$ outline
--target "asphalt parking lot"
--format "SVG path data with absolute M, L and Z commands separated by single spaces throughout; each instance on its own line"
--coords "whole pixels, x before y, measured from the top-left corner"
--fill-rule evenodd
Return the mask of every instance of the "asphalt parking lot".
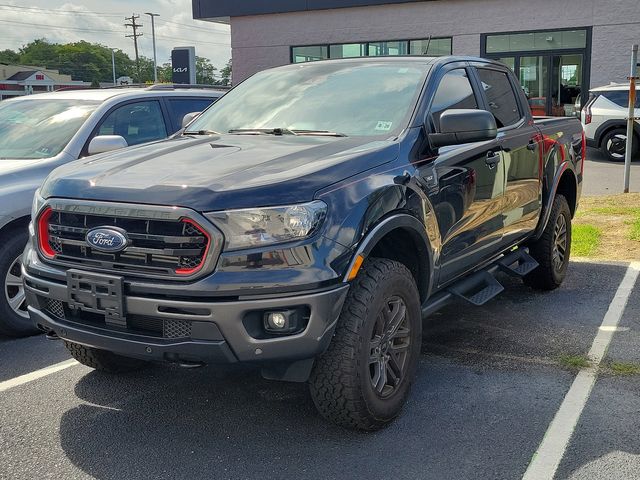
M 585 164 L 585 176 L 582 194 L 587 196 L 596 195 L 611 195 L 623 192 L 624 182 L 624 163 L 614 162 L 608 161 L 598 149 L 590 148 L 589 147 Z M 631 163 L 630 186 L 630 192 L 640 192 L 640 159 L 636 159 Z
M 110 479 L 135 478 L 297 479 L 340 478 L 367 479 L 521 479 L 577 374 L 559 360 L 562 356 L 587 354 L 627 269 L 627 265 L 574 262 L 564 287 L 547 294 L 533 292 L 518 281 L 503 277 L 507 290 L 484 307 L 472 308 L 462 303 L 453 304 L 427 320 L 418 377 L 404 415 L 386 429 L 371 435 L 346 431 L 326 423 L 317 415 L 305 385 L 264 381 L 254 369 L 209 366 L 195 371 L 160 365 L 138 373 L 116 376 L 96 372 L 78 364 L 2 391 L 9 380 L 69 359 L 62 344 L 39 337 L 17 340 L 0 339 L 0 478 L 87 478 Z M 640 445 L 638 412 L 640 408 L 640 375 L 618 376 L 606 372 L 611 361 L 640 363 L 640 279 L 631 294 L 599 374 L 556 474 L 557 479 L 627 479 L 640 477 Z

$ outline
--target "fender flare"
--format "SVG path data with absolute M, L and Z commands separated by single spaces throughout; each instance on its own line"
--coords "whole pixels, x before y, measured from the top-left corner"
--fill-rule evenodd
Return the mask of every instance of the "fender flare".
M 566 171 L 570 171 L 575 177 L 575 172 L 569 167 L 570 163 L 567 159 L 559 165 L 553 179 L 551 187 L 544 203 L 543 213 L 533 236 L 534 240 L 540 239 L 546 227 L 550 217 L 554 198 L 555 198 L 560 181 L 563 175 Z
M 427 299 L 433 289 L 434 273 L 434 252 L 426 232 L 426 227 L 416 218 L 408 214 L 402 213 L 398 213 L 383 219 L 365 234 L 358 244 L 358 247 L 352 255 L 352 259 L 343 279 L 346 283 L 348 276 L 355 264 L 357 257 L 361 255 L 366 259 L 374 248 L 383 237 L 395 229 L 402 228 L 411 231 L 413 234 L 419 249 L 418 254 L 419 258 L 426 258 L 426 265 L 422 265 L 427 269 L 426 290 L 419 293 Z M 423 273 L 421 268 L 419 273 Z

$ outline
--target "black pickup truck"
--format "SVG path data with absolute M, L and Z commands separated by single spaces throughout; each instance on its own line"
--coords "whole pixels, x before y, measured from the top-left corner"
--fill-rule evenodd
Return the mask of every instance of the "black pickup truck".
M 521 278 L 533 288 L 548 290 L 558 287 L 566 276 L 570 252 L 571 222 L 580 198 L 586 141 L 577 118 L 533 119 L 518 81 L 505 65 L 477 58 L 398 57 L 339 60 L 287 66 L 263 71 L 237 86 L 172 139 L 73 162 L 55 170 L 35 196 L 29 242 L 22 263 L 31 320 L 51 338 L 61 338 L 77 361 L 102 371 L 121 372 L 164 360 L 192 368 L 207 363 L 253 362 L 260 365 L 265 378 L 307 382 L 320 414 L 341 425 L 366 430 L 379 429 L 397 416 L 406 400 L 419 362 L 423 318 L 452 300 L 482 305 L 504 289 L 494 275 L 498 270 Z

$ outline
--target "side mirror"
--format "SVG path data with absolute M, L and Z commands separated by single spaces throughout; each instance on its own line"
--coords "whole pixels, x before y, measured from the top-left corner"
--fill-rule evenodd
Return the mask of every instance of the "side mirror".
M 497 134 L 497 126 L 495 118 L 493 114 L 485 110 L 469 109 L 450 109 L 442 113 L 440 117 L 440 133 L 429 134 L 429 137 L 432 147 L 436 148 L 451 145 L 455 145 L 475 142 L 488 141 L 496 138 Z
M 91 155 L 117 150 L 123 148 L 128 147 L 128 143 L 122 136 L 116 135 L 101 135 L 93 138 L 90 142 L 88 148 L 88 154 Z
M 184 128 L 202 113 L 203 112 L 190 112 L 185 115 L 182 120 L 181 127 Z

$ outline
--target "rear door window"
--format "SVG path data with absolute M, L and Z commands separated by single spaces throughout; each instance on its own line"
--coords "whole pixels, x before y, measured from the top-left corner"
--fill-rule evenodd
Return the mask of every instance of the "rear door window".
M 97 135 L 121 135 L 126 141 L 129 146 L 162 139 L 168 137 L 168 131 L 159 101 L 153 100 L 128 103 L 117 108 L 110 113 L 103 121 L 98 130 Z
M 182 98 L 174 98 L 168 99 L 172 128 L 171 134 L 182 128 L 182 120 L 186 114 L 194 112 L 202 112 L 206 108 L 218 98 L 186 97 Z
M 510 82 L 507 73 L 496 70 L 481 68 L 477 68 L 478 74 L 487 99 L 488 109 L 495 117 L 498 128 L 508 127 L 517 123 L 522 117 L 520 112 L 516 95 Z

